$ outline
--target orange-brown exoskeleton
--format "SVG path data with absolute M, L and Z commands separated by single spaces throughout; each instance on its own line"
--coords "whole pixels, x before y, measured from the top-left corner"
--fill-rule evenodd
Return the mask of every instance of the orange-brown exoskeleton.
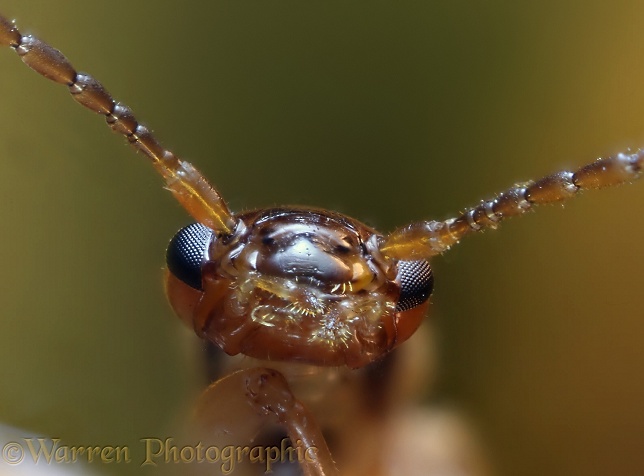
M 217 381 L 206 392 L 198 407 L 207 428 L 226 436 L 236 432 L 253 437 L 267 420 L 279 425 L 291 440 L 306 450 L 298 461 L 306 475 L 337 475 L 338 471 L 315 417 L 289 387 L 290 363 L 303 365 L 296 371 L 303 375 L 311 368 L 329 368 L 329 382 L 349 369 L 366 369 L 378 366 L 417 331 L 427 311 L 434 279 L 428 259 L 449 249 L 467 234 L 495 227 L 506 218 L 523 214 L 534 206 L 563 201 L 584 190 L 601 188 L 632 181 L 640 175 L 644 152 L 626 153 L 598 160 L 576 170 L 556 173 L 541 179 L 516 186 L 448 220 L 416 222 L 385 235 L 353 219 L 334 212 L 310 208 L 273 208 L 233 214 L 219 194 L 193 166 L 160 145 L 148 129 L 140 124 L 128 107 L 114 100 L 101 84 L 88 74 L 79 73 L 58 50 L 31 36 L 23 36 L 12 22 L 0 16 L 0 44 L 12 48 L 28 66 L 47 78 L 67 86 L 74 100 L 106 118 L 107 124 L 151 160 L 166 186 L 196 222 L 176 233 L 167 251 L 167 294 L 174 311 L 198 334 L 231 355 L 243 354 L 255 359 L 256 365 L 238 370 Z

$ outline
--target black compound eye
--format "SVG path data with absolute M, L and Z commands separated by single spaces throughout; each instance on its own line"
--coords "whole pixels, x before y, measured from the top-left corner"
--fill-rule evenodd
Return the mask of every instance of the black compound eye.
M 199 223 L 194 223 L 183 228 L 177 232 L 170 242 L 166 254 L 166 261 L 169 271 L 180 280 L 191 287 L 200 290 L 202 289 L 202 283 L 201 268 L 207 258 L 208 249 L 213 236 L 213 231 Z
M 409 310 L 425 302 L 431 294 L 433 287 L 433 274 L 428 261 L 424 260 L 416 261 L 400 261 L 398 264 L 398 273 L 397 280 L 399 281 L 401 289 L 399 300 L 396 307 L 396 312 L 401 312 Z

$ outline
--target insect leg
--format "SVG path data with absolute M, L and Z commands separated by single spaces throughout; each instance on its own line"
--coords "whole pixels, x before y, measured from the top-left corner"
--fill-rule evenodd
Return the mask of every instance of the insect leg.
M 335 476 L 339 474 L 320 429 L 312 414 L 292 393 L 283 375 L 276 370 L 265 368 L 252 368 L 235 372 L 210 385 L 201 396 L 196 408 L 195 419 L 203 432 L 231 444 L 231 437 L 245 444 L 259 433 L 261 428 L 271 421 L 276 422 L 285 429 L 292 445 L 302 450 L 293 457 L 301 466 L 305 476 Z

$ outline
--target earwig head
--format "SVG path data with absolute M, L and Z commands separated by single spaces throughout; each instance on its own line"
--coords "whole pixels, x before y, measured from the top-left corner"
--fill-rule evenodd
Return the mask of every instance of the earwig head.
M 169 243 L 166 255 L 166 261 L 169 272 L 189 287 L 198 291 L 202 291 L 202 267 L 208 260 L 209 248 L 214 235 L 213 231 L 199 223 L 193 223 L 179 230 Z M 421 305 L 430 298 L 433 287 L 433 274 L 429 262 L 425 260 L 399 261 L 396 280 L 400 287 L 400 294 L 396 307 L 396 312 L 404 312 Z M 265 258 L 264 267 L 287 274 L 299 270 L 303 275 L 306 270 L 294 268 L 296 263 L 311 267 L 311 273 L 316 274 L 321 277 L 326 264 L 326 272 L 338 274 L 337 270 L 338 264 L 336 260 L 335 267 L 329 266 L 329 258 L 324 256 L 321 264 L 314 266 L 302 261 L 298 251 L 290 250 L 292 253 L 281 253 L 285 256 L 277 257 L 273 254 Z M 264 243 L 274 242 L 275 237 L 264 237 Z M 337 251 L 346 253 L 349 249 L 343 248 Z
M 293 210 L 273 209 L 242 215 L 245 231 L 228 245 L 216 239 L 213 231 L 200 224 L 192 224 L 179 231 L 171 241 L 167 252 L 168 278 L 167 293 L 176 312 L 200 333 L 214 341 L 228 352 L 278 360 L 301 360 L 323 365 L 346 365 L 360 367 L 376 359 L 409 338 L 422 322 L 433 285 L 433 277 L 428 261 L 386 261 L 377 251 L 377 236 L 374 231 L 344 216 L 313 210 Z M 207 300 L 206 294 L 221 296 L 211 306 L 206 317 L 194 317 L 198 302 Z M 236 340 L 234 346 L 226 335 L 238 335 L 240 326 L 251 328 L 246 339 Z

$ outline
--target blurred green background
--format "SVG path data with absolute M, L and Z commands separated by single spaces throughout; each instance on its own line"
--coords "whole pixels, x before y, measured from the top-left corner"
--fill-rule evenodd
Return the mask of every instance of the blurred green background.
M 644 43 L 641 32 L 644 3 L 637 0 L 449 2 L 427 1 L 221 1 L 184 3 L 115 1 L 105 2 L 3 0 L 2 12 L 64 52 L 80 70 L 91 72 L 158 134 L 164 144 L 197 165 L 219 188 L 235 210 L 282 204 L 315 205 L 344 212 L 384 231 L 413 220 L 446 217 L 515 183 L 644 144 Z M 0 191 L 2 203 L 0 333 L 0 421 L 81 444 L 133 444 L 143 437 L 163 435 L 201 386 L 190 335 L 168 309 L 161 285 L 165 246 L 174 232 L 189 221 L 145 162 L 96 118 L 73 103 L 63 88 L 37 77 L 6 49 L 0 52 Z M 644 182 L 633 186 L 585 195 L 561 208 L 553 206 L 467 241 L 434 262 L 436 282 L 432 315 L 439 330 L 440 374 L 429 399 L 454 404 L 471 418 L 499 475 L 644 474 L 644 303 L 642 299 Z M 110 474 L 140 474 L 140 467 L 95 467 Z

